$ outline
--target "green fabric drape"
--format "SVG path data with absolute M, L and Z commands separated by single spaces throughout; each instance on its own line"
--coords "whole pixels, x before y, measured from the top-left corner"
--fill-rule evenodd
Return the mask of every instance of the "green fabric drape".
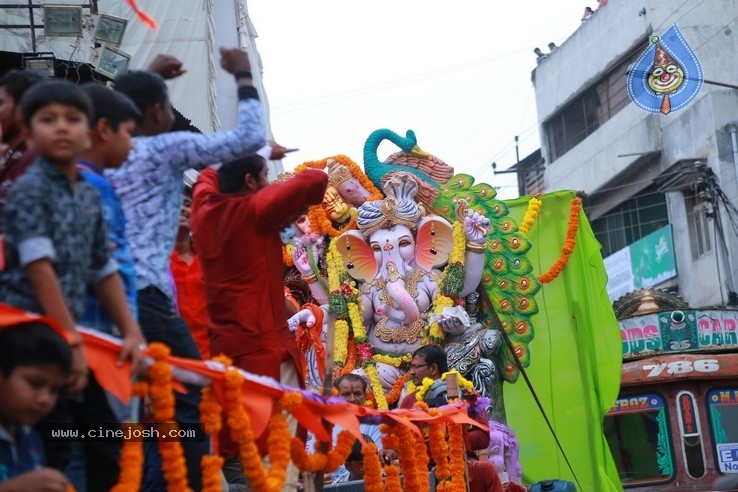
M 600 492 L 623 491 L 616 467 L 603 432 L 603 417 L 614 403 L 619 392 L 622 358 L 619 327 L 606 291 L 607 277 L 600 251 L 600 247 L 582 210 L 574 251 L 561 274 L 553 281 L 544 285 L 536 297 L 540 311 L 533 319 L 535 337 L 530 346 L 531 362 L 527 372 L 573 468 L 580 485 L 580 492 L 596 491 Z M 515 384 L 504 384 L 504 401 L 509 426 L 515 431 L 520 443 L 520 457 L 526 482 L 535 483 L 541 480 L 556 478 L 575 481 L 522 376 Z M 574 191 L 560 191 L 539 196 L 543 203 L 538 217 L 528 235 L 533 245 L 529 255 L 537 275 L 546 272 L 559 257 L 566 237 Z M 511 217 L 520 225 L 527 209 L 530 196 L 507 201 Z

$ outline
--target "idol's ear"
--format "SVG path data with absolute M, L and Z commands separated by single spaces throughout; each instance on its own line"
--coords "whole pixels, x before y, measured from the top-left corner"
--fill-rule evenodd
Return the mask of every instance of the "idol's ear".
M 430 215 L 425 217 L 419 222 L 416 238 L 416 266 L 429 273 L 432 268 L 440 266 L 447 262 L 453 246 L 453 228 L 451 224 L 442 217 L 435 215 Z
M 354 278 L 361 281 L 368 282 L 374 280 L 378 273 L 379 269 L 372 249 L 360 231 L 352 230 L 344 233 L 336 239 L 337 243 L 337 248 L 343 259 L 344 265 L 350 275 Z

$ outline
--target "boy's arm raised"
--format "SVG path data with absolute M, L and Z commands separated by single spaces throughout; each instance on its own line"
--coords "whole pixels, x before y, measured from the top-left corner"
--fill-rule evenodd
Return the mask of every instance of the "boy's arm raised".
M 81 346 L 81 338 L 76 329 L 73 317 L 69 310 L 51 261 L 47 257 L 26 264 L 25 269 L 38 301 L 44 313 L 59 322 L 63 328 L 72 334 L 75 341 L 72 347 L 72 365 L 67 383 L 67 390 L 73 393 L 80 391 L 86 387 L 88 375 L 83 352 Z
M 221 66 L 229 73 L 234 75 L 238 89 L 238 115 L 236 128 L 206 135 L 190 132 L 178 132 L 164 133 L 151 137 L 143 137 L 149 139 L 147 146 L 152 167 L 159 168 L 168 168 L 177 173 L 181 173 L 190 168 L 200 169 L 214 163 L 227 161 L 243 155 L 248 155 L 256 152 L 266 144 L 266 127 L 264 115 L 258 97 L 258 93 L 252 82 L 250 74 L 251 67 L 247 53 L 238 48 L 220 48 Z M 129 157 L 129 162 L 135 162 L 137 156 L 133 152 Z

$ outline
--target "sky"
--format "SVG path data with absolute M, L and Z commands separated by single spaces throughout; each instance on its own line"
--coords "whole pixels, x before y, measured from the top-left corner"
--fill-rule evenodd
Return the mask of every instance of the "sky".
M 384 127 L 402 135 L 409 129 L 414 130 L 421 148 L 462 172 L 497 187 L 500 199 L 517 198 L 516 174 L 494 174 L 490 164 L 495 161 L 499 172 L 516 163 L 514 136 L 519 136 L 519 154 L 521 159 L 539 147 L 535 97 L 530 75 L 536 64 L 533 49 L 538 46 L 546 53 L 549 41 L 561 45 L 581 24 L 580 19 L 588 2 L 571 0 L 551 1 L 462 0 L 458 1 L 418 0 L 315 0 L 251 0 L 248 4 L 250 16 L 258 34 L 256 44 L 262 59 L 264 84 L 269 103 L 271 126 L 276 142 L 301 149 L 282 161 L 286 171 L 308 161 L 343 153 L 361 165 L 364 142 L 372 131 Z M 378 151 L 380 160 L 400 149 L 385 141 Z

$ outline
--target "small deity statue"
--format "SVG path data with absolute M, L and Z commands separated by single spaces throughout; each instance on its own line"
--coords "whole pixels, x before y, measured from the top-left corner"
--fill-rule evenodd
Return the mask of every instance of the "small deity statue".
M 335 224 L 343 224 L 351 219 L 352 210 L 356 211 L 346 203 L 338 192 L 334 187 L 329 185 L 326 190 L 322 205 L 327 217 Z
M 349 168 L 339 163 L 332 159 L 327 160 L 327 167 L 329 178 L 329 185 L 336 189 L 345 202 L 355 207 L 360 206 L 372 195 L 351 172 Z

